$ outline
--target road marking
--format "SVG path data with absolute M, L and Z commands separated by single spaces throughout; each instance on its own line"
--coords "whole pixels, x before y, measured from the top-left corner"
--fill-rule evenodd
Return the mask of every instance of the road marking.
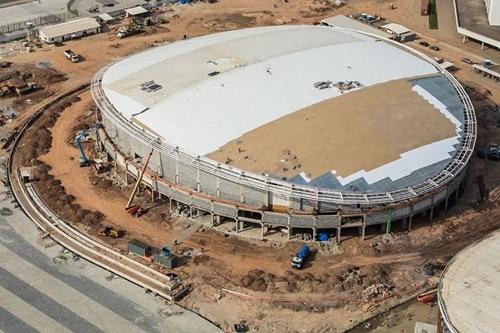
M 16 276 L 53 300 L 84 319 L 106 332 L 145 332 L 135 326 L 109 309 L 96 302 L 53 276 L 46 273 L 35 266 L 19 257 L 0 243 L 0 261 L 5 270 Z
M 0 286 L 0 298 L 2 301 L 2 307 L 23 321 L 42 333 L 45 332 L 49 333 L 56 332 L 61 333 L 72 332 L 42 312 L 38 310 L 14 294 Z

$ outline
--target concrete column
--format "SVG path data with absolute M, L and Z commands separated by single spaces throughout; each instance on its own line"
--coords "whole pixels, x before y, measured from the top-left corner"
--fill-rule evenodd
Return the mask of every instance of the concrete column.
M 341 226 L 339 225 L 337 229 L 337 237 L 336 235 L 337 244 L 340 244 L 341 232 Z
M 466 41 L 466 37 L 464 34 L 462 37 L 462 43 L 465 43 Z
M 409 217 L 408 224 L 408 231 L 411 231 L 412 225 L 412 221 L 413 215 L 412 213 Z
M 432 222 L 434 214 L 435 201 L 434 194 L 432 196 L 431 206 L 429 214 L 429 222 Z
M 262 222 L 261 224 L 261 239 L 263 239 L 265 235 L 265 226 Z
M 363 223 L 362 227 L 361 228 L 361 237 L 364 242 L 365 237 L 366 225 L 366 215 L 363 215 L 362 223 Z
M 316 241 L 317 239 L 317 231 L 316 227 L 313 227 L 312 229 L 312 233 L 313 241 Z
M 210 227 L 213 228 L 214 226 L 214 219 L 215 217 L 212 211 L 211 214 Z
M 235 218 L 236 225 L 235 228 L 236 233 L 239 233 L 239 219 L 237 218 Z
M 455 201 L 458 201 L 459 197 L 459 189 L 458 187 L 455 191 Z
M 288 232 L 288 240 L 292 239 L 291 238 L 292 227 L 290 225 L 290 219 L 291 219 L 290 215 L 287 215 Z
M 481 50 L 484 50 L 484 42 L 482 42 L 481 45 Z
M 173 198 L 169 197 L 169 210 L 171 214 L 172 212 L 172 199 Z

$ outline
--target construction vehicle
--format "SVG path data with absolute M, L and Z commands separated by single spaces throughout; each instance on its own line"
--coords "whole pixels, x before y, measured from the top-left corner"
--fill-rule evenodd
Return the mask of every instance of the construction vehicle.
M 18 95 L 22 95 L 27 94 L 38 89 L 38 87 L 36 83 L 32 82 L 28 82 L 27 84 L 21 87 L 17 87 L 15 90 Z
M 120 232 L 112 226 L 110 225 L 105 225 L 103 229 L 98 232 L 98 235 L 102 237 L 120 238 Z
M 500 148 L 498 144 L 490 144 L 487 149 L 483 148 L 479 148 L 477 151 L 477 154 L 479 158 L 486 159 L 494 161 L 499 161 L 500 159 Z
M 142 32 L 143 28 L 135 22 L 133 18 L 131 18 L 133 17 L 129 18 L 128 24 L 120 27 L 117 32 L 116 36 L 119 38 L 123 38 L 137 34 Z
M 77 147 L 78 148 L 80 153 L 79 162 L 80 167 L 86 167 L 90 165 L 90 161 L 87 157 L 85 153 L 82 145 L 82 141 L 86 138 L 89 133 L 89 131 L 85 131 L 80 133 L 75 137 L 75 138 L 74 142 Z
M 12 90 L 10 86 L 6 85 L 0 85 L 0 97 L 7 96 L 11 94 L 12 92 Z
M 65 50 L 64 53 L 65 57 L 73 63 L 77 63 L 81 61 L 81 56 L 75 53 L 71 50 L 67 49 L 69 50 Z
M 309 255 L 310 251 L 309 247 L 305 244 L 302 244 L 302 245 L 299 250 L 293 258 L 292 260 L 291 267 L 297 269 L 301 269 L 305 263 L 306 260 Z
M 124 26 L 119 28 L 116 36 L 119 38 L 123 38 L 137 34 L 143 31 L 142 28 L 137 25 L 127 25 L 129 26 Z
M 146 211 L 139 205 L 133 205 L 127 208 L 126 207 L 126 212 L 136 217 L 139 217 L 143 215 Z

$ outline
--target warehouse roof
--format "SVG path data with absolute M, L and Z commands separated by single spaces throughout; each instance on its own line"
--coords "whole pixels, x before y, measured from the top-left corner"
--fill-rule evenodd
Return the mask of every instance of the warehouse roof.
M 392 32 L 397 35 L 400 35 L 411 31 L 406 27 L 399 24 L 393 23 L 388 23 L 390 24 L 383 25 L 381 28 L 388 30 Z
M 115 63 L 103 74 L 102 87 L 108 99 L 123 116 L 140 127 L 184 149 L 246 170 L 291 178 L 301 175 L 296 181 L 325 188 L 349 188 L 355 181 L 359 190 L 386 189 L 397 179 L 397 186 L 409 186 L 430 176 L 450 160 L 461 141 L 463 107 L 452 85 L 433 65 L 390 42 L 345 29 L 320 26 L 275 26 L 231 31 L 180 41 L 145 51 Z M 380 130 L 380 122 L 385 116 L 384 124 L 391 123 L 389 131 Z M 260 146 L 252 143 L 254 139 L 265 144 Z
M 439 291 L 440 308 L 445 318 L 445 322 L 449 325 L 452 332 L 462 333 L 497 332 L 500 325 L 500 318 L 498 314 L 500 307 L 500 255 L 500 232 L 498 230 L 483 239 L 474 243 L 463 250 L 452 259 L 443 273 Z
M 143 6 L 138 6 L 136 7 L 130 8 L 125 10 L 125 12 L 131 16 L 139 15 L 143 14 L 148 13 L 148 10 L 142 7 Z
M 111 21 L 115 19 L 110 15 L 106 13 L 102 14 L 100 14 L 99 17 L 101 19 L 105 22 Z
M 48 38 L 52 38 L 56 37 L 70 34 L 86 30 L 94 29 L 100 27 L 100 24 L 93 18 L 83 18 L 74 20 L 54 25 L 43 27 L 38 30 L 42 33 Z

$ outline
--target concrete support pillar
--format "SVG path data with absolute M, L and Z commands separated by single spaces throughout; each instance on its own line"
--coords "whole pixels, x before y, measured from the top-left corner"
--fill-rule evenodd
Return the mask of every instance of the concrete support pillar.
M 385 233 L 387 224 L 387 222 L 383 223 L 381 223 L 380 226 L 380 231 L 381 233 Z
M 171 214 L 172 212 L 172 199 L 173 198 L 169 197 L 169 210 Z
M 235 228 L 235 232 L 238 233 L 239 233 L 239 219 L 237 218 L 235 218 L 236 225 Z
M 317 239 L 317 231 L 316 227 L 313 227 L 312 230 L 312 235 L 313 241 L 316 241 Z
M 211 214 L 210 227 L 213 228 L 214 226 L 214 219 L 215 217 L 212 211 Z
M 433 193 L 431 200 L 431 207 L 429 213 L 429 222 L 432 222 L 434 216 L 435 200 L 434 194 Z
M 413 215 L 412 213 L 409 217 L 408 222 L 408 231 L 411 231 L 412 225 L 412 221 Z
M 448 195 L 445 200 L 445 208 L 444 206 L 445 211 L 448 211 L 449 197 Z
M 265 230 L 265 226 L 262 222 L 261 225 L 261 239 L 264 239 L 266 233 Z
M 465 35 L 463 35 L 462 38 L 462 43 L 465 43 L 467 39 Z
M 455 191 L 455 201 L 458 201 L 459 197 L 459 189 L 458 187 Z
M 401 226 L 402 228 L 406 228 L 407 226 L 408 220 L 407 218 L 403 218 L 401 221 Z
M 291 237 L 292 229 L 289 225 L 287 228 L 288 228 L 288 240 L 291 240 Z
M 482 42 L 481 45 L 481 50 L 484 50 L 484 42 Z
M 365 237 L 366 227 L 366 215 L 363 215 L 363 217 L 362 224 L 363 222 L 361 229 L 361 238 L 364 242 Z
M 337 229 L 337 233 L 336 238 L 337 244 L 340 244 L 341 234 L 341 226 L 339 225 Z

